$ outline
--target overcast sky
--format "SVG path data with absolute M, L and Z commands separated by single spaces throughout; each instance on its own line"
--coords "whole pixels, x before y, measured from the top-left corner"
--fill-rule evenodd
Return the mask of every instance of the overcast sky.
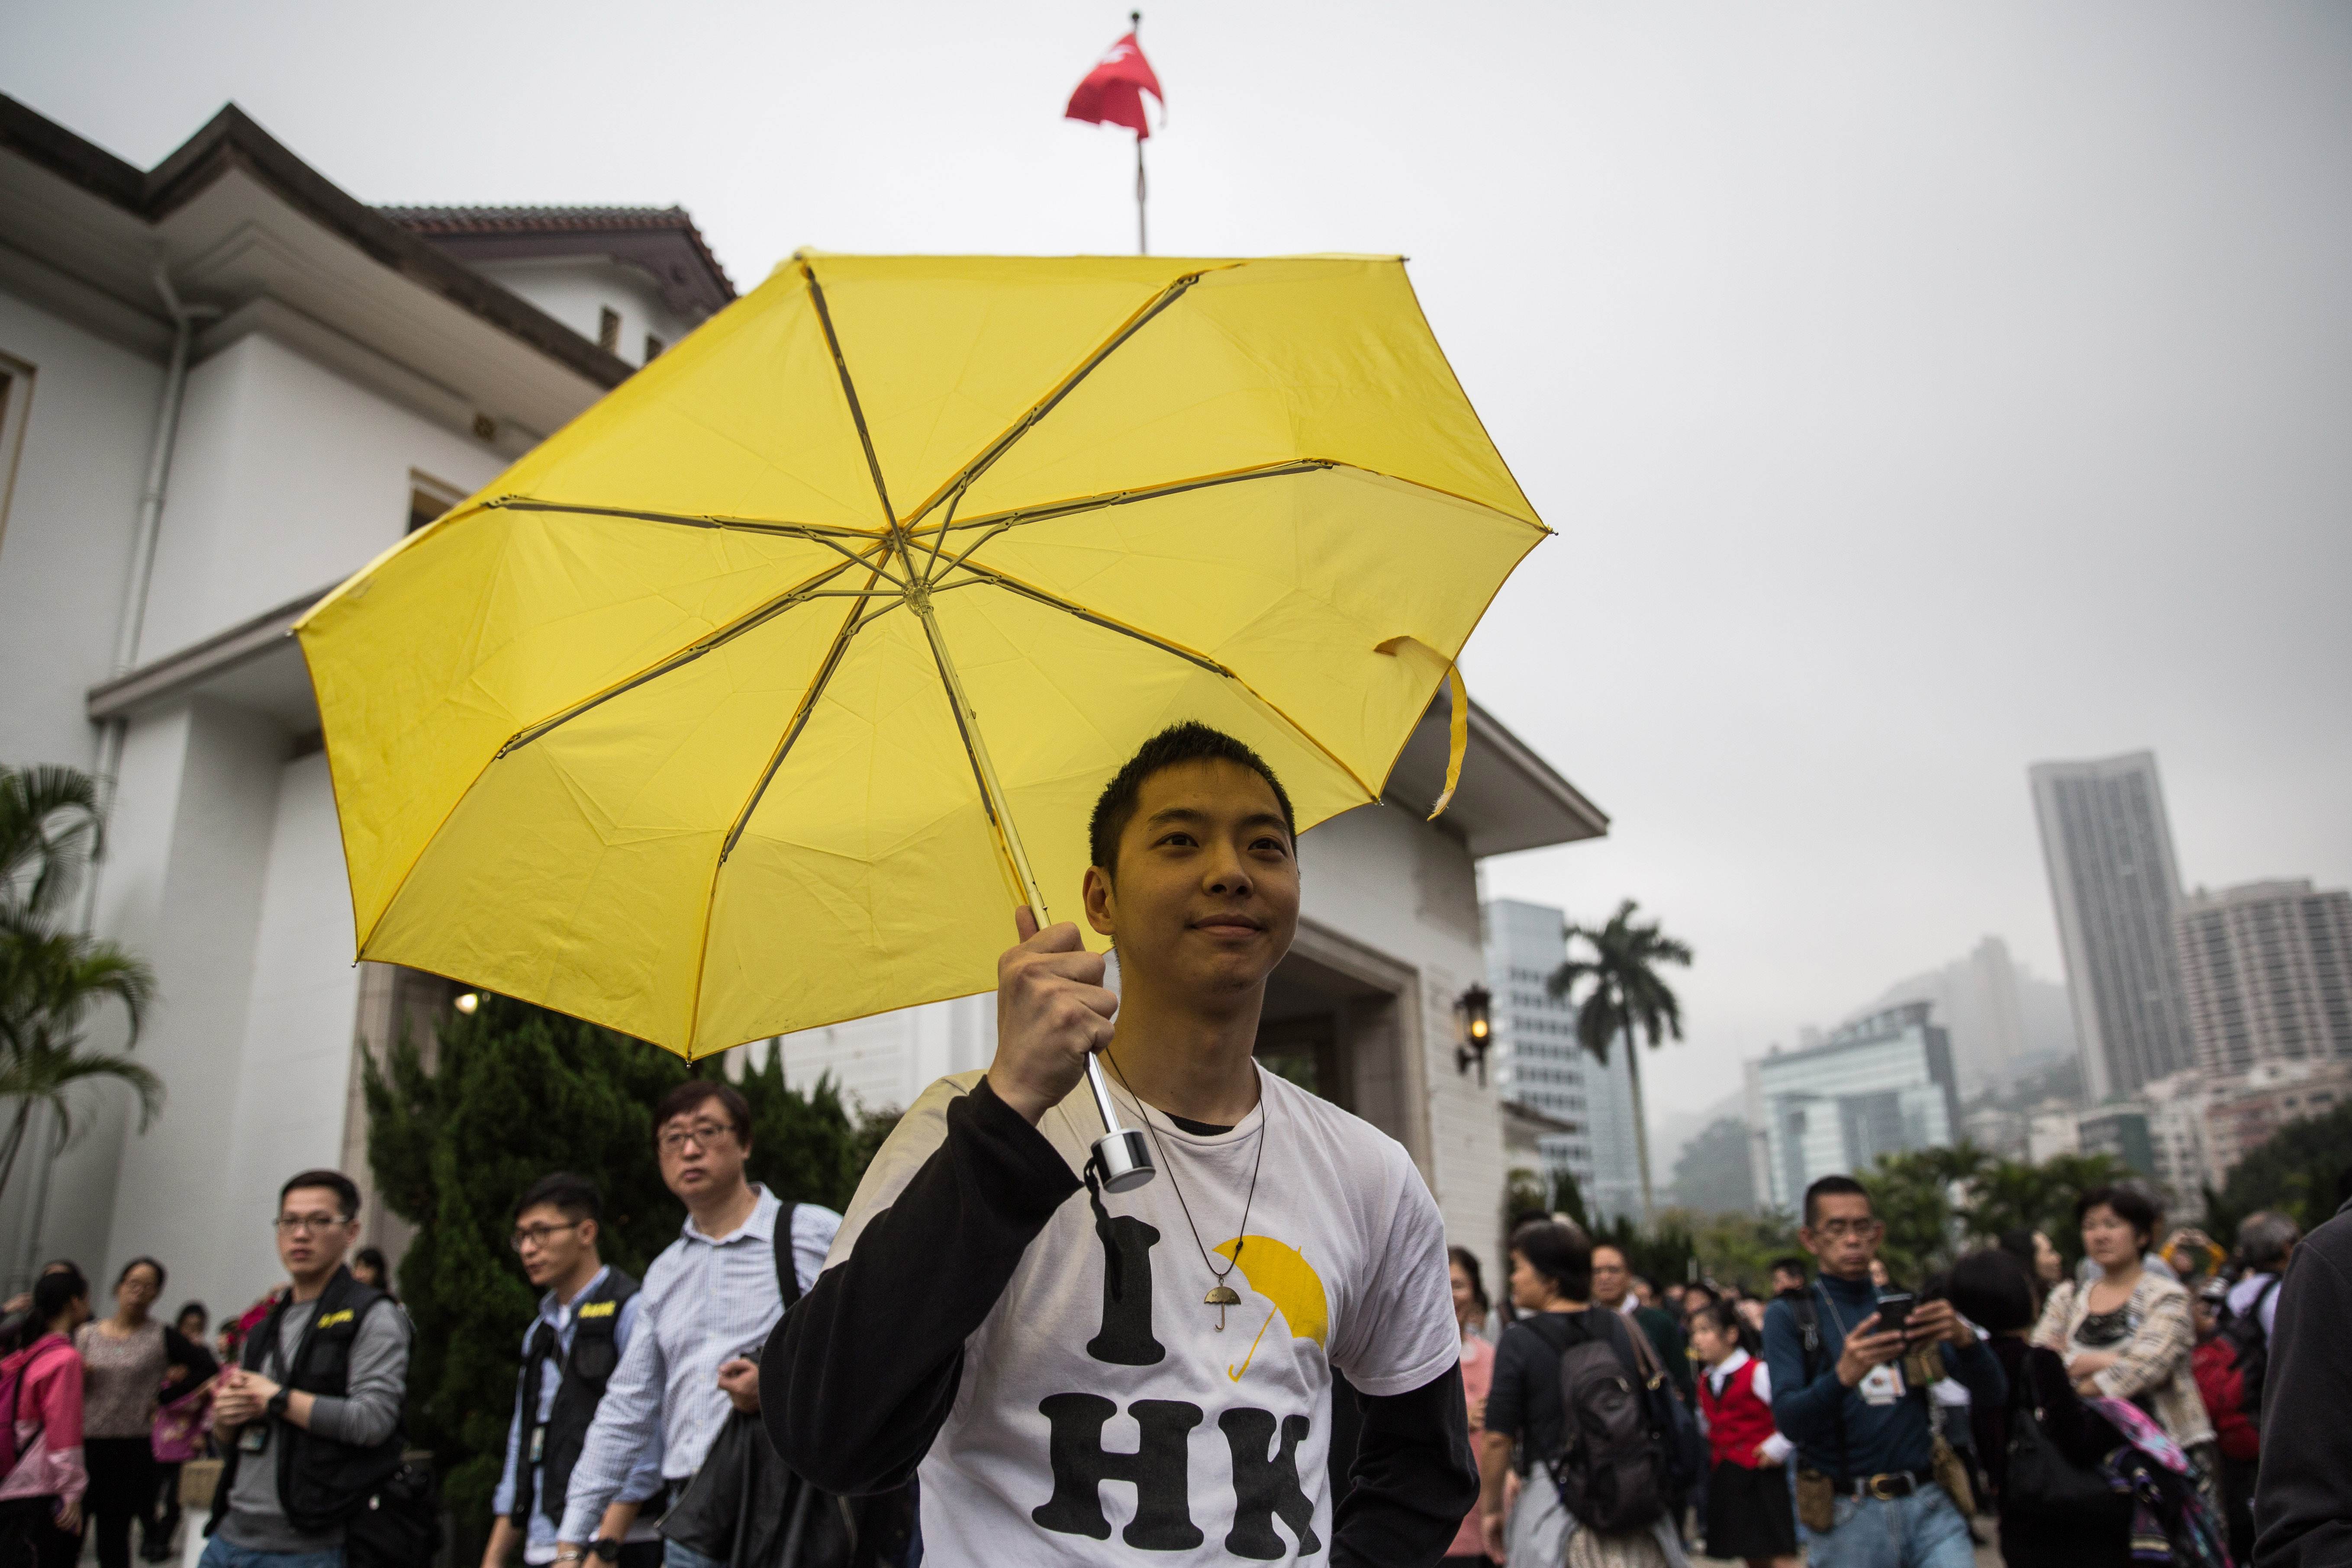
M 2345 4 L 1306 5 L 1160 3 L 1141 35 L 1172 100 L 1151 155 L 1154 249 L 1172 253 L 1403 252 L 1440 341 L 1538 510 L 1557 530 L 1497 600 L 1464 663 L 1472 691 L 1612 815 L 1609 839 L 1489 863 L 1488 890 L 1558 903 L 1595 922 L 1630 894 L 1698 949 L 1684 989 L 1691 1039 L 1652 1076 L 1657 1110 L 1693 1110 L 1737 1086 L 1737 1063 L 1997 932 L 2043 975 L 2061 968 L 2024 771 L 2036 759 L 2158 752 L 2184 877 L 2194 886 L 2285 875 L 2352 881 L 2352 31 Z M 141 165 L 152 165 L 231 99 L 341 187 L 370 202 L 685 204 L 742 288 L 798 246 L 874 251 L 1118 251 L 1133 246 L 1129 142 L 1058 119 L 1070 88 L 1125 26 L 1125 5 L 472 4 L 196 5 L 0 0 L 0 89 Z

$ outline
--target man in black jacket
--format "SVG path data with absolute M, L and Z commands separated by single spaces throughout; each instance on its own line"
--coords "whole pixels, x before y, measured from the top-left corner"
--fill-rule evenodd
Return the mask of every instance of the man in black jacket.
M 292 1288 L 247 1339 L 239 1365 L 221 1374 L 214 1403 L 215 1436 L 226 1457 L 201 1568 L 341 1568 L 345 1521 L 401 1465 L 400 1423 L 411 1342 L 408 1320 L 388 1296 L 355 1280 L 342 1260 L 358 1235 L 359 1190 L 340 1172 L 313 1169 L 292 1177 L 282 1189 L 276 1226 L 278 1252 Z
M 494 1526 L 482 1557 L 482 1568 L 504 1568 L 520 1546 L 527 1564 L 554 1562 L 568 1485 L 604 1391 L 639 1323 L 639 1281 L 601 1258 L 601 1199 L 593 1184 L 574 1173 L 556 1173 L 537 1182 L 517 1201 L 510 1241 L 530 1282 L 544 1291 L 523 1340 L 523 1355 L 502 1476 L 493 1498 Z M 594 1556 L 627 1568 L 660 1568 L 663 1551 L 651 1520 L 638 1521 L 645 1504 L 662 1489 L 659 1444 L 650 1442 L 599 1524 Z
M 2352 1427 L 2343 1417 L 2352 1406 L 2352 1196 L 2295 1247 L 2278 1294 L 2263 1392 L 2260 1469 L 2254 1502 L 2256 1527 L 2255 1568 L 2346 1568 L 2352 1563 Z
M 990 1070 L 936 1083 L 904 1117 L 864 1180 L 817 1286 L 781 1323 L 761 1362 L 762 1413 L 786 1462 L 826 1489 L 855 1494 L 899 1482 L 919 1464 L 926 1554 L 949 1563 L 1226 1562 L 1323 1560 L 1336 1567 L 1437 1563 L 1475 1496 L 1442 1225 L 1426 1186 L 1400 1145 L 1342 1110 L 1258 1068 L 1252 1056 L 1266 981 L 1296 932 L 1300 889 L 1290 805 L 1264 761 L 1227 735 L 1190 723 L 1150 740 L 1106 791 L 1095 812 L 1084 898 L 1088 922 L 1118 947 L 1119 992 L 1071 924 L 1043 929 L 1021 910 L 1020 941 L 1000 962 L 998 1050 Z M 1160 1171 L 1150 1185 L 1114 1194 L 1092 1180 L 1087 1152 L 1103 1127 L 1079 1084 L 1089 1052 L 1101 1050 L 1129 1123 L 1149 1129 Z M 1333 1509 L 1326 1472 L 1335 1368 L 1360 1391 L 1362 1423 L 1348 1497 Z

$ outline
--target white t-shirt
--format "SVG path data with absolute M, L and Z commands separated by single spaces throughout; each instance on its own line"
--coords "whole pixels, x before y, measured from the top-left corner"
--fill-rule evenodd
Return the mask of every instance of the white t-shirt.
M 1195 1137 L 1153 1111 L 1159 1175 L 1141 1189 L 1101 1197 L 1102 1220 L 1083 1190 L 1062 1205 L 1031 1246 L 991 1315 L 970 1339 L 957 1398 L 920 1470 L 925 1555 L 942 1563 L 1133 1563 L 1139 1550 L 1168 1564 L 1320 1559 L 1332 1541 L 1327 1467 L 1333 1366 L 1369 1396 L 1394 1395 L 1431 1383 L 1460 1360 L 1442 1223 L 1427 1187 L 1402 1147 L 1362 1121 L 1260 1068 L 1260 1105 L 1227 1134 Z M 863 1180 L 827 1262 L 837 1265 L 945 1138 L 947 1106 L 983 1076 L 973 1071 L 933 1083 L 899 1122 Z M 1039 1125 L 1075 1172 L 1082 1171 L 1101 1126 L 1083 1083 Z M 1223 1280 L 1241 1299 L 1223 1313 L 1202 1299 L 1216 1284 L 1201 1248 L 1223 1269 L 1233 1254 L 1261 1137 L 1265 1142 L 1241 1259 Z M 1116 1248 L 1122 1276 L 1148 1274 L 1150 1288 L 1109 1301 L 1106 1261 Z M 1114 1089 L 1129 1126 L 1142 1121 L 1132 1098 Z M 1200 1227 L 1197 1247 L 1178 1193 Z

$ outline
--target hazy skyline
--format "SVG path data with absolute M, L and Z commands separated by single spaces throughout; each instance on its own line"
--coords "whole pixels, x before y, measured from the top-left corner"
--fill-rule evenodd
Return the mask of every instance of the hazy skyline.
M 1644 1080 L 1661 1114 L 1716 1101 L 1748 1058 L 1997 934 L 2039 974 L 2063 975 L 2025 773 L 2032 762 L 2155 750 L 2189 885 L 2290 876 L 2352 882 L 2349 584 L 2352 577 L 2352 9 L 2186 5 L 1288 6 L 1189 3 L 1149 7 L 1141 37 L 1171 100 L 1150 147 L 1154 249 L 1169 253 L 1403 252 L 1440 342 L 1538 509 L 1557 531 L 1500 596 L 1464 660 L 1471 690 L 1613 816 L 1610 839 L 1490 862 L 1487 891 L 1559 904 L 1594 922 L 1629 895 L 1698 949 L 1683 988 L 1691 1042 Z M 0 89 L 145 167 L 232 100 L 344 190 L 372 203 L 683 204 L 743 289 L 793 250 L 1119 252 L 1133 246 L 1130 142 L 1058 118 L 1070 88 L 1126 24 L 1126 5 L 850 7 L 416 5 L 356 15 L 274 3 L 220 7 L 1 2 Z

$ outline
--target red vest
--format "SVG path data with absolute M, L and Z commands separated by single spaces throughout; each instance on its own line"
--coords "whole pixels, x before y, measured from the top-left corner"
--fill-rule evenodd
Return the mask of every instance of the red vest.
M 1756 1468 L 1756 1449 L 1776 1432 L 1771 1411 L 1752 1389 L 1759 1363 L 1752 1357 L 1726 1379 L 1720 1398 L 1713 1392 L 1711 1372 L 1702 1368 L 1699 1388 L 1701 1405 L 1707 1422 L 1711 1455 L 1716 1463 L 1729 1462 L 1746 1468 Z

